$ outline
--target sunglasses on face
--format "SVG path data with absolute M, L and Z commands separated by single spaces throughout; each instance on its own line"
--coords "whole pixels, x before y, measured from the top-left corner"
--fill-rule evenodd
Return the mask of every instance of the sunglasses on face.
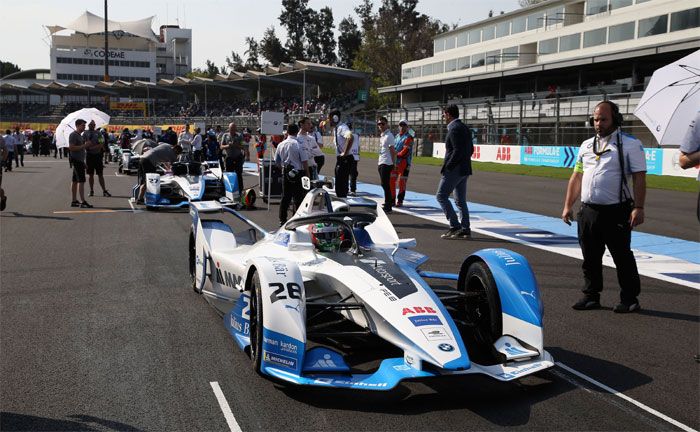
M 377 125 L 384 125 L 387 123 L 383 122 L 378 122 Z

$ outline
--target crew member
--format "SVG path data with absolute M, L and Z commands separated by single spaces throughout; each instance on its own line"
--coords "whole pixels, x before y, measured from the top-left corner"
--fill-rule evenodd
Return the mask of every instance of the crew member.
M 223 134 L 220 144 L 220 146 L 225 158 L 225 171 L 230 172 L 236 172 L 238 181 L 238 188 L 239 192 L 243 193 L 243 176 L 244 154 L 241 135 L 237 131 L 237 127 L 235 123 L 230 123 L 229 128 L 227 133 Z
M 393 197 L 397 207 L 401 207 L 405 196 L 407 179 L 409 174 L 412 158 L 412 152 L 414 140 L 410 133 L 407 120 L 404 119 L 399 121 L 399 132 L 395 142 L 395 148 L 397 153 L 396 158 L 396 164 L 391 174 L 391 183 L 390 187 L 392 192 Z M 398 196 L 396 190 L 396 184 L 398 178 Z
M 288 125 L 287 131 L 288 137 L 278 145 L 275 157 L 275 163 L 279 166 L 283 167 L 283 195 L 280 203 L 279 212 L 280 227 L 288 220 L 288 211 L 291 200 L 293 199 L 297 208 L 300 206 L 305 194 L 301 183 L 301 179 L 303 175 L 309 176 L 308 162 L 306 152 L 297 140 L 296 136 L 299 131 L 299 127 L 293 123 Z
M 348 196 L 348 184 L 353 158 L 352 152 L 353 142 L 353 134 L 346 124 L 341 122 L 340 118 L 341 112 L 335 109 L 329 113 L 328 120 L 331 126 L 336 152 L 336 160 L 335 173 L 336 177 L 335 188 L 336 196 L 340 198 L 344 198 Z
M 91 120 L 88 126 L 88 130 L 84 131 L 82 136 L 85 143 L 87 172 L 88 176 L 88 181 L 90 189 L 89 196 L 94 196 L 94 174 L 97 173 L 99 182 L 103 192 L 103 196 L 110 197 L 111 195 L 106 188 L 103 173 L 102 154 L 103 146 L 99 141 L 99 132 L 95 130 L 95 122 Z
M 138 172 L 140 188 L 137 200 L 137 204 L 144 204 L 144 198 L 146 190 L 146 174 L 151 173 L 156 173 L 158 164 L 164 164 L 166 170 L 169 170 L 172 163 L 176 161 L 182 152 L 182 148 L 178 145 L 173 146 L 168 143 L 162 143 L 142 155 L 140 159 L 140 163 Z

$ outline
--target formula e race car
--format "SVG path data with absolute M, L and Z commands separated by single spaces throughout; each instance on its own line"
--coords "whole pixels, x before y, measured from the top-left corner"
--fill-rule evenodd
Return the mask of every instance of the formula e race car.
M 192 161 L 174 162 L 170 171 L 165 171 L 162 167 L 158 167 L 158 173 L 146 173 L 146 192 L 144 198 L 144 203 L 147 209 L 170 208 L 188 208 L 190 201 L 215 200 L 223 199 L 226 203 L 237 203 L 239 198 L 237 174 L 233 172 L 222 172 L 218 161 L 196 162 Z M 132 196 L 134 200 L 138 195 L 140 185 L 137 183 L 132 189 Z
M 387 216 L 375 202 L 361 198 L 336 199 L 331 197 L 317 180 L 293 217 L 275 232 L 268 232 L 240 213 L 216 201 L 191 202 L 192 223 L 189 241 L 189 266 L 192 288 L 204 297 L 223 317 L 224 324 L 239 347 L 249 353 L 253 368 L 262 375 L 288 383 L 369 390 L 389 390 L 403 380 L 480 373 L 500 381 L 510 381 L 554 366 L 552 356 L 543 349 L 543 306 L 533 273 L 525 257 L 505 249 L 483 249 L 465 258 L 457 274 L 439 273 L 419 269 L 429 258 L 413 249 L 416 239 L 400 239 Z M 425 280 L 456 281 L 456 287 L 432 288 Z M 355 353 L 371 342 L 380 344 L 369 353 L 374 359 Z M 222 216 L 227 216 L 231 223 L 223 223 Z

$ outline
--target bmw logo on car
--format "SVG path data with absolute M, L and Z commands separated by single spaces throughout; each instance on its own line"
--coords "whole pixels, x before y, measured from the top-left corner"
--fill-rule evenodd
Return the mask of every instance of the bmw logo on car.
M 454 348 L 451 344 L 445 343 L 441 343 L 443 344 L 439 344 L 438 347 L 439 349 L 446 352 L 450 352 L 454 350 Z

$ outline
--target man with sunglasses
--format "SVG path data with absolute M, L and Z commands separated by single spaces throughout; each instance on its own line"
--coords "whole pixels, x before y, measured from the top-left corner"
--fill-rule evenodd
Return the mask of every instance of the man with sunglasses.
M 378 162 L 378 169 L 381 185 L 384 192 L 384 201 L 383 210 L 387 213 L 392 213 L 393 199 L 391 187 L 391 174 L 394 168 L 394 162 L 396 158 L 395 145 L 395 139 L 388 126 L 388 122 L 386 117 L 380 117 L 376 123 L 380 132 L 380 140 Z

